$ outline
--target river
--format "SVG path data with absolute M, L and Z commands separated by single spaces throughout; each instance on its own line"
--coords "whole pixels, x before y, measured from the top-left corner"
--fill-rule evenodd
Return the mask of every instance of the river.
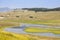
M 16 33 L 21 34 L 29 34 L 34 35 L 43 36 L 56 37 L 60 37 L 60 34 L 47 33 L 28 33 L 23 30 L 27 27 L 32 27 L 30 26 L 34 27 L 38 27 L 47 28 L 51 26 L 42 25 L 36 24 L 21 24 L 21 25 L 17 27 L 5 28 L 4 31 Z M 59 28 L 58 26 L 57 28 Z

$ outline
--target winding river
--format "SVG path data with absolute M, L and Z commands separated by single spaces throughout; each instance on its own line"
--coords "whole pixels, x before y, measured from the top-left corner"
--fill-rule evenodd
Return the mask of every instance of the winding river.
M 22 23 L 24 24 L 19 25 L 21 26 L 9 28 L 5 28 L 4 31 L 16 33 L 21 34 L 30 34 L 34 35 L 43 36 L 56 37 L 60 37 L 60 34 L 47 33 L 28 33 L 24 31 L 24 28 L 29 27 L 36 27 L 47 28 L 51 26 L 42 25 L 38 24 L 26 24 Z M 57 28 L 59 28 L 58 26 Z

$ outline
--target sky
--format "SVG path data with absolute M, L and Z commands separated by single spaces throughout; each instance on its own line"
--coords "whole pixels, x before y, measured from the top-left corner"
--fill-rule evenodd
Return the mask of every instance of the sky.
M 60 7 L 60 0 L 0 0 L 0 8 L 4 7 L 13 8 L 31 8 L 40 7 L 43 8 L 41 7 L 50 8 Z

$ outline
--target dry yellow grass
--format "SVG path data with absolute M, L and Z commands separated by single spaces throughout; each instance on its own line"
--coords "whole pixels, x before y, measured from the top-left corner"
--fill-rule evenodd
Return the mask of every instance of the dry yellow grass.
M 1 19 L 0 20 L 0 21 L 3 20 L 2 21 L 6 20 L 12 20 L 13 23 L 13 21 L 17 22 L 16 21 L 24 20 L 28 21 L 27 20 L 33 21 L 31 20 L 36 21 L 40 21 L 41 23 L 41 21 L 45 22 L 49 21 L 48 22 L 51 20 L 52 22 L 52 19 L 55 23 L 54 19 L 55 20 L 57 20 L 56 22 L 59 23 L 60 26 L 60 21 L 59 22 L 58 20 L 60 20 L 60 15 L 60 11 L 52 11 L 48 12 L 50 11 L 46 12 L 37 12 L 37 13 L 30 11 L 23 12 L 23 11 L 18 10 L 16 11 L 14 13 L 14 11 L 3 13 L 0 14 L 0 17 L 3 16 L 5 18 Z M 31 15 L 33 18 L 30 18 Z M 52 23 L 51 21 L 50 23 Z M 18 17 L 17 18 L 17 16 L 18 16 Z M 11 22 L 11 21 L 10 21 L 10 22 Z
M 60 40 L 60 38 L 50 37 L 37 36 L 26 34 L 18 34 L 12 33 L 1 31 L 0 32 L 0 40 Z
M 25 20 L 29 19 L 27 20 L 54 20 L 59 19 L 60 21 L 60 11 L 56 11 L 44 12 L 37 12 L 37 13 L 29 11 L 25 12 L 21 11 L 15 11 L 17 12 L 12 11 L 11 12 L 1 13 L 0 17 L 1 16 L 2 16 L 6 17 L 3 19 L 18 19 L 16 18 Z M 28 18 L 31 16 L 33 16 L 33 18 Z M 18 16 L 20 17 L 15 17 Z

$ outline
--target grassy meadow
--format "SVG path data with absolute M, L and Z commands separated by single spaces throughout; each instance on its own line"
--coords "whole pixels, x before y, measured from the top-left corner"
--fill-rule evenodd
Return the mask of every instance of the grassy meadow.
M 36 13 L 32 11 L 22 12 L 23 11 L 19 12 L 21 11 L 16 12 L 12 11 L 10 12 L 0 13 L 0 40 L 60 40 L 60 38 L 52 37 L 45 37 L 32 35 L 26 34 L 17 34 L 4 31 L 3 30 L 3 29 L 8 27 L 19 26 L 21 24 L 19 23 L 23 23 L 36 24 L 41 24 L 50 26 L 54 27 L 55 26 L 60 26 L 60 11 L 56 11 L 46 12 L 38 12 Z M 51 28 L 50 30 L 50 28 L 46 30 L 47 29 L 35 28 L 26 28 L 25 31 L 28 32 L 43 32 L 41 31 L 46 32 L 51 32 L 56 34 L 60 34 L 60 29 L 53 29 Z M 2 18 L 1 19 L 1 17 L 2 17 Z M 59 31 L 56 31 L 57 30 Z
M 25 30 L 26 32 L 37 33 L 47 33 L 50 32 L 48 33 L 60 34 L 60 28 L 39 28 L 29 27 L 31 28 L 26 28 Z

